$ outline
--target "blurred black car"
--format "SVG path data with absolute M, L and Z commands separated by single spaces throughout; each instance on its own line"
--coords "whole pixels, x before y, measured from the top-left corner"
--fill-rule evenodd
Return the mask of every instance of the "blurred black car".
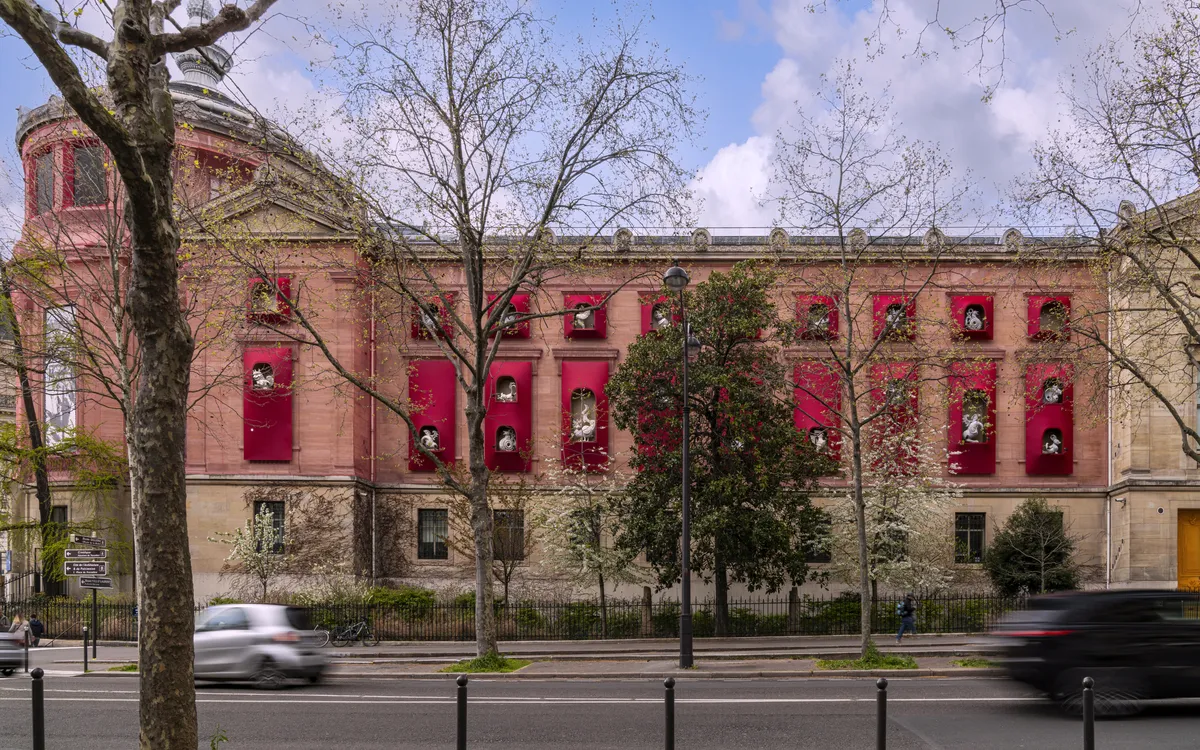
M 1010 613 L 992 632 L 1002 653 L 1001 663 L 1013 679 L 1028 684 L 1071 707 L 1079 706 L 1083 677 L 1093 677 L 1097 714 L 1118 714 L 1135 712 L 1145 699 L 1200 697 L 1200 594 L 1160 590 L 1119 590 L 1098 592 L 1073 592 L 1034 597 L 1028 610 Z

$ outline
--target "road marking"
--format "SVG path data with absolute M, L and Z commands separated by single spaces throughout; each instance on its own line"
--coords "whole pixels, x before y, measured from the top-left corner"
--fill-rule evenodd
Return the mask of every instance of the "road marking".
M 227 698 L 197 697 L 196 703 L 231 704 L 288 704 L 309 705 L 332 704 L 357 705 L 453 705 L 457 701 L 452 697 L 364 697 L 348 696 L 325 698 L 270 698 L 263 697 Z M 653 698 L 496 698 L 474 698 L 469 702 L 474 705 L 635 705 L 662 706 L 662 699 Z M 765 699 L 711 698 L 677 699 L 676 703 L 711 705 L 734 704 L 873 704 L 877 700 L 873 697 L 855 698 L 783 698 Z M 889 698 L 889 703 L 1015 703 L 1040 702 L 1046 699 L 1037 697 L 947 697 L 943 698 Z M 140 698 L 96 697 L 62 697 L 48 696 L 44 699 L 49 702 L 138 703 Z M 0 697 L 0 702 L 28 702 L 28 697 Z

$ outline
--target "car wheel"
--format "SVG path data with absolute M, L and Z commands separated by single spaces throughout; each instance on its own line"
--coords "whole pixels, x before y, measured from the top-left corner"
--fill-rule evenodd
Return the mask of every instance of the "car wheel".
M 269 690 L 278 689 L 284 686 L 286 682 L 286 676 L 276 666 L 270 659 L 264 659 L 259 665 L 252 678 L 255 687 L 259 689 Z
M 0 671 L 3 675 L 3 676 L 7 677 L 12 676 L 15 670 L 11 668 L 6 668 Z
M 324 672 L 318 672 L 307 677 L 308 684 L 315 685 L 320 684 L 324 678 Z
M 1144 702 L 1149 696 L 1144 680 L 1134 675 L 1127 674 L 1122 672 L 1097 671 L 1094 676 L 1093 701 L 1095 717 L 1119 717 L 1136 715 L 1142 711 Z M 1083 710 L 1082 680 L 1085 672 L 1073 670 L 1060 676 L 1056 684 L 1055 694 L 1064 710 L 1072 716 L 1082 716 Z

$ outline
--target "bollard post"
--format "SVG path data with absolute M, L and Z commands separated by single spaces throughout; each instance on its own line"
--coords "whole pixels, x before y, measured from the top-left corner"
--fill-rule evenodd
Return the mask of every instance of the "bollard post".
M 880 678 L 877 682 L 877 750 L 886 750 L 887 699 L 887 688 L 888 682 L 886 678 Z
M 1095 750 L 1094 721 L 1094 680 L 1090 677 L 1085 677 L 1082 682 L 1083 687 L 1082 696 L 1083 729 L 1084 739 L 1084 750 Z
M 668 677 L 664 679 L 665 693 L 665 750 L 674 750 L 675 746 L 675 717 L 674 713 L 675 701 L 674 687 L 676 682 L 673 677 Z
M 25 638 L 23 641 L 24 657 L 24 672 L 29 674 L 29 639 Z
M 97 647 L 99 638 L 98 615 L 98 605 L 97 600 L 98 594 L 98 590 L 93 588 L 92 591 L 92 658 L 97 659 Z
M 458 686 L 457 693 L 457 750 L 466 750 L 467 744 L 467 691 L 468 677 L 465 675 L 460 675 L 456 681 Z
M 88 666 L 88 630 L 87 626 L 83 626 L 83 670 L 85 673 L 89 671 Z
M 42 680 L 44 673 L 41 668 L 35 668 L 32 673 L 32 718 L 33 750 L 45 750 L 44 689 Z

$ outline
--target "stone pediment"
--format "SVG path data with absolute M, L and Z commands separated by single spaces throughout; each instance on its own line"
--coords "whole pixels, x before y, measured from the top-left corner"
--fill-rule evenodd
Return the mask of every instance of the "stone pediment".
M 275 173 L 264 167 L 258 171 L 250 183 L 230 191 L 193 209 L 185 210 L 181 218 L 181 232 L 185 237 L 194 238 L 209 234 L 225 235 L 242 232 L 256 236 L 284 239 L 345 239 L 352 233 L 352 223 L 345 211 L 339 211 L 335 201 L 313 185 L 291 175 Z

